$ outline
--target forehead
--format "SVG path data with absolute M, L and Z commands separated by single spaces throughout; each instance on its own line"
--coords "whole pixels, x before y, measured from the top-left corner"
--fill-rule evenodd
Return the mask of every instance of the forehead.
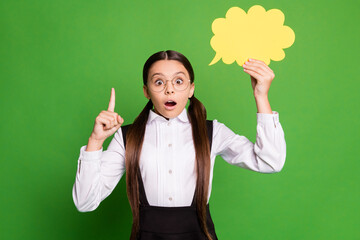
M 174 60 L 159 60 L 154 63 L 149 70 L 149 77 L 150 79 L 153 75 L 160 76 L 164 76 L 170 78 L 175 75 L 177 75 L 178 72 L 183 72 L 187 78 L 189 75 L 186 69 L 182 64 L 181 62 Z

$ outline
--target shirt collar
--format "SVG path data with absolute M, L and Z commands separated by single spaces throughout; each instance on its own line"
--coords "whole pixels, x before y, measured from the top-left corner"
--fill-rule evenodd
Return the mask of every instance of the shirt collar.
M 187 114 L 187 110 L 185 107 L 182 112 L 176 117 L 174 118 L 170 118 L 169 121 L 164 117 L 158 114 L 153 110 L 149 110 L 148 124 L 149 123 L 150 123 L 154 120 L 168 122 L 174 121 L 174 119 L 177 119 L 184 123 L 189 122 L 189 119 Z

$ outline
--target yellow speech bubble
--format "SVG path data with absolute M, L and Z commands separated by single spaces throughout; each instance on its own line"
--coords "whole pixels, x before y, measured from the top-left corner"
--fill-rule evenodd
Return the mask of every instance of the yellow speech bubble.
M 254 5 L 249 9 L 247 15 L 244 10 L 238 7 L 232 7 L 227 12 L 225 18 L 218 18 L 213 21 L 212 28 L 214 34 L 209 43 L 216 53 L 214 58 L 209 65 L 212 65 L 222 59 L 225 64 L 232 64 L 235 60 L 241 66 L 250 58 L 257 59 L 262 61 L 269 65 L 270 60 L 279 61 L 284 59 L 285 55 L 283 49 L 289 47 L 294 43 L 295 37 L 294 31 L 289 27 L 283 25 L 285 17 L 281 10 L 277 9 L 273 9 L 266 11 L 261 5 Z

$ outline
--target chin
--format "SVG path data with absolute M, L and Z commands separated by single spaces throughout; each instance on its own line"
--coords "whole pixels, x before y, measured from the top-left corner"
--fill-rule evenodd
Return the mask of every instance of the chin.
M 175 111 L 171 111 L 170 114 L 167 110 L 166 112 L 168 113 L 162 114 L 162 115 L 167 118 L 173 118 L 177 117 L 180 113 L 179 113 Z
M 182 111 L 179 111 L 176 109 L 170 111 L 165 109 L 164 108 L 163 112 L 160 112 L 160 114 L 166 118 L 174 118 L 178 116 L 181 112 Z

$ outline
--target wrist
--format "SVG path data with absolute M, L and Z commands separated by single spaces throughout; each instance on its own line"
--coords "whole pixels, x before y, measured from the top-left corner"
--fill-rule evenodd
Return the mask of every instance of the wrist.
M 90 136 L 88 140 L 88 143 L 85 151 L 97 151 L 101 149 L 104 141 L 102 140 L 98 140 L 91 136 Z
M 265 113 L 272 114 L 272 112 L 271 107 L 269 102 L 268 97 L 267 95 L 259 95 L 255 96 L 255 98 L 256 104 L 258 112 L 259 113 Z
M 255 99 L 258 100 L 268 100 L 268 95 L 266 94 L 254 94 Z

